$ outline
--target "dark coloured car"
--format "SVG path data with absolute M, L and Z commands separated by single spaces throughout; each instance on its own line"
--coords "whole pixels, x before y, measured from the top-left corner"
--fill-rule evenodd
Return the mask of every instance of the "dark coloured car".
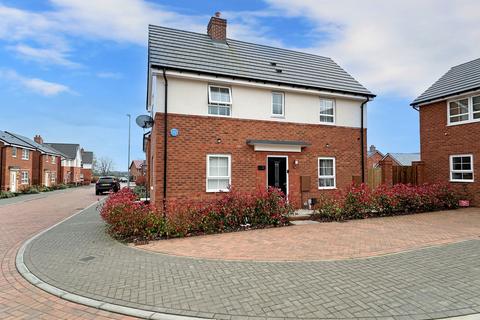
M 120 184 L 116 177 L 100 177 L 96 184 L 95 188 L 95 192 L 97 196 L 105 192 L 109 192 L 110 191 L 116 192 L 120 190 Z

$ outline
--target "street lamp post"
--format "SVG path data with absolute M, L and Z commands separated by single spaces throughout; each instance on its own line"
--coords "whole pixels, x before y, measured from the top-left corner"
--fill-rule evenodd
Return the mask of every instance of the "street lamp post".
M 128 119 L 128 162 L 127 167 L 128 175 L 127 188 L 130 188 L 130 180 L 131 178 L 129 169 L 130 165 L 130 149 L 131 131 L 131 115 L 129 114 L 127 114 Z

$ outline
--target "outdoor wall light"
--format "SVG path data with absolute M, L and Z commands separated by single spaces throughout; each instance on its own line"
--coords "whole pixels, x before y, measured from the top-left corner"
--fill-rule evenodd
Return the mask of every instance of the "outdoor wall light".
M 294 168 L 298 168 L 297 167 L 299 163 L 299 160 L 294 160 L 293 164 Z
M 221 138 L 217 138 L 216 143 L 219 144 L 222 142 Z
M 330 146 L 330 144 L 328 142 L 325 146 L 327 147 L 325 148 L 329 148 Z

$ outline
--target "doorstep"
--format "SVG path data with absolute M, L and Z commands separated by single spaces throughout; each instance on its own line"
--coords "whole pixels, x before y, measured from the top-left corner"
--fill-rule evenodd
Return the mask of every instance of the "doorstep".
M 295 210 L 294 214 L 288 218 L 289 221 L 293 221 L 310 220 L 310 218 L 314 211 L 313 210 L 303 209 L 297 209 L 299 210 Z

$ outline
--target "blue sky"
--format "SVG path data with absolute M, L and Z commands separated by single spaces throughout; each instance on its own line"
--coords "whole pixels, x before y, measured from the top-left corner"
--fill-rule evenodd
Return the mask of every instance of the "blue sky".
M 278 0 L 256 1 L 186 1 L 105 0 L 92 2 L 79 0 L 21 1 L 0 0 L 0 130 L 8 130 L 32 137 L 39 133 L 48 142 L 64 142 L 79 143 L 98 157 L 111 157 L 117 170 L 127 167 L 127 112 L 134 118 L 145 111 L 146 79 L 146 35 L 148 23 L 201 32 L 205 32 L 209 17 L 217 10 L 228 20 L 228 36 L 232 38 L 310 52 L 331 57 L 379 97 L 368 106 L 368 142 L 385 152 L 414 152 L 419 150 L 418 115 L 409 105 L 410 101 L 452 66 L 478 57 L 480 17 L 476 1 L 403 1 L 380 2 L 376 1 Z M 142 130 L 132 122 L 132 158 L 144 158 L 141 148 Z

